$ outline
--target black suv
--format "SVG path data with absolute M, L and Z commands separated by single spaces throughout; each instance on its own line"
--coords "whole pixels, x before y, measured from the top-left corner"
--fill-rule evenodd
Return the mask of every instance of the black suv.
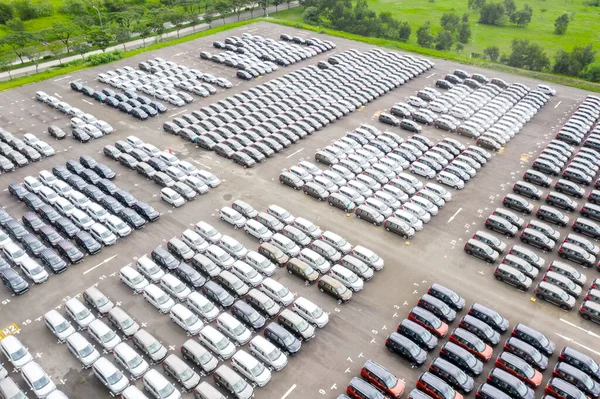
M 253 330 L 256 331 L 262 328 L 266 324 L 266 319 L 256 310 L 246 302 L 242 300 L 237 300 L 230 309 L 231 313 L 239 320 Z
M 151 257 L 154 262 L 158 265 L 170 271 L 172 271 L 179 267 L 180 261 L 175 258 L 172 254 L 165 249 L 161 247 L 156 247 L 151 253 Z
M 131 227 L 135 229 L 140 229 L 144 228 L 147 222 L 144 218 L 140 216 L 137 212 L 130 208 L 125 208 L 119 212 L 118 216 L 124 221 Z
M 145 202 L 139 201 L 131 208 L 136 212 L 145 219 L 150 222 L 153 222 L 159 219 L 160 215 L 156 210 Z
M 80 230 L 72 221 L 65 217 L 62 217 L 56 221 L 55 226 L 58 231 L 59 232 L 70 239 L 72 239 Z
M 95 240 L 88 232 L 84 231 L 79 231 L 74 238 L 75 243 L 81 248 L 85 250 L 88 254 L 93 255 L 101 251 L 102 245 Z
M 301 347 L 301 342 L 296 338 L 288 331 L 283 327 L 275 322 L 272 322 L 268 325 L 267 325 L 263 331 L 265 338 L 278 347 L 285 353 L 289 356 L 294 356 L 300 351 Z
M 56 248 L 57 252 L 64 258 L 68 260 L 71 264 L 75 264 L 79 263 L 83 261 L 84 257 L 83 253 L 69 241 L 65 240 L 62 240 L 57 243 Z
M 63 272 L 67 270 L 67 263 L 58 255 L 51 249 L 44 249 L 40 254 L 40 260 L 42 265 L 50 269 L 53 273 L 58 274 Z
M 203 276 L 191 266 L 182 262 L 174 272 L 177 277 L 182 281 L 196 290 L 200 289 L 206 282 L 206 278 Z
M 35 213 L 31 212 L 28 212 L 23 215 L 22 220 L 24 226 L 31 231 L 35 233 L 37 233 L 40 229 L 46 225 L 39 216 Z

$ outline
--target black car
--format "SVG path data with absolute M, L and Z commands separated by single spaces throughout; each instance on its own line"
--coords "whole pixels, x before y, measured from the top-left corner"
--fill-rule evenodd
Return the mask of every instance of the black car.
M 49 205 L 43 205 L 37 212 L 44 221 L 52 225 L 59 219 L 62 217 L 61 214 L 56 211 L 56 209 Z
M 50 135 L 51 136 L 57 139 L 63 139 L 66 137 L 66 133 L 60 128 L 52 125 L 48 127 L 48 132 Z
M 122 112 L 129 114 L 133 111 L 133 107 L 127 103 L 125 102 L 120 102 L 117 107 L 117 109 L 118 109 Z
M 106 145 L 103 150 L 104 155 L 108 156 L 107 157 L 116 161 L 118 161 L 119 156 L 122 152 L 115 147 L 116 146 L 110 145 Z
M 81 172 L 81 178 L 87 182 L 88 183 L 94 185 L 98 183 L 101 179 L 101 178 L 97 173 L 90 169 L 85 169 L 85 170 Z
M 220 285 L 213 281 L 207 281 L 201 290 L 204 295 L 210 300 L 217 305 L 222 309 L 226 309 L 230 307 L 234 302 L 234 298 Z
M 159 219 L 160 215 L 155 209 L 143 201 L 139 201 L 131 208 L 135 211 L 141 216 L 149 222 L 153 222 Z
M 46 225 L 39 216 L 35 213 L 31 212 L 28 212 L 23 215 L 22 219 L 23 225 L 31 231 L 35 233 L 37 233 L 42 227 Z
M 253 75 L 248 72 L 244 70 L 239 70 L 236 75 L 239 78 L 245 80 L 251 80 L 253 79 Z
M 113 108 L 117 108 L 120 103 L 120 101 L 114 97 L 112 96 L 108 97 L 104 100 L 104 102 L 105 104 Z
M 80 141 L 82 143 L 86 143 L 90 141 L 91 139 L 90 135 L 89 135 L 84 131 L 83 130 L 78 128 L 74 128 L 72 132 L 72 137 L 76 140 Z
M 36 212 L 43 206 L 46 204 L 36 195 L 31 193 L 29 193 L 22 198 L 23 203 L 32 210 Z
M 55 248 L 60 255 L 64 258 L 68 260 L 71 264 L 75 264 L 79 263 L 83 261 L 84 257 L 83 253 L 69 241 L 65 240 L 60 240 L 57 244 Z
M 52 168 L 52 173 L 59 179 L 66 181 L 72 174 L 65 166 L 61 165 L 57 165 Z
M 206 278 L 197 271 L 191 266 L 182 262 L 175 271 L 175 275 L 182 281 L 188 285 L 195 290 L 199 290 L 206 282 Z
M 0 225 L 5 226 L 9 221 L 14 220 L 6 211 L 0 208 Z
M 14 270 L 10 268 L 0 270 L 0 278 L 7 288 L 11 290 L 15 295 L 21 295 L 25 293 L 29 290 L 29 284 Z
M 145 120 L 149 118 L 149 115 L 140 107 L 135 107 L 137 108 L 133 108 L 129 113 L 134 117 L 140 120 Z
M 83 86 L 81 90 L 79 91 L 83 94 L 88 95 L 86 96 L 91 97 L 93 96 L 95 92 L 94 89 L 88 86 Z
M 88 155 L 82 155 L 81 157 L 80 155 L 79 162 L 85 167 L 91 169 L 93 169 L 98 163 L 92 156 Z
M 447 80 L 443 79 L 438 79 L 436 82 L 436 87 L 438 87 L 444 89 L 450 89 L 454 87 L 454 84 Z
M 264 327 L 266 320 L 261 314 L 246 302 L 242 300 L 237 300 L 230 309 L 232 315 L 251 329 L 256 331 Z
M 137 164 L 138 162 L 135 158 L 128 154 L 123 153 L 119 155 L 119 157 L 118 161 L 124 166 L 128 168 L 133 170 Z
M 151 159 L 146 162 L 149 165 L 157 171 L 160 172 L 164 172 L 168 167 L 168 165 L 163 161 L 156 157 L 152 157 Z
M 27 234 L 21 238 L 21 242 L 25 250 L 30 256 L 35 257 L 39 257 L 42 251 L 46 249 L 44 245 L 35 235 L 31 234 Z
M 130 193 L 127 191 L 120 189 L 113 194 L 113 195 L 115 199 L 116 199 L 122 204 L 127 207 L 131 207 L 137 203 L 137 199 Z
M 139 109 L 144 112 L 150 117 L 154 117 L 158 115 L 158 111 L 149 104 L 144 104 L 140 106 Z
M 74 174 L 79 175 L 83 172 L 86 168 L 77 161 L 75 160 L 70 160 L 66 162 L 66 168 L 71 172 Z
M 60 241 L 64 239 L 53 227 L 49 226 L 44 226 L 46 227 L 41 228 L 39 232 L 39 235 L 42 240 L 49 245 L 53 247 Z
M 95 172 L 102 178 L 105 179 L 113 180 L 114 179 L 116 175 L 114 171 L 104 164 L 98 163 L 91 169 Z
M 113 183 L 109 180 L 105 179 L 101 179 L 96 185 L 99 189 L 107 195 L 114 195 L 114 194 L 119 188 Z
M 11 151 L 5 155 L 6 157 L 7 158 L 15 164 L 20 167 L 26 166 L 29 162 L 25 156 L 24 156 L 19 152 L 15 151 Z
M 76 190 L 81 191 L 89 184 L 81 177 L 76 175 L 70 175 L 66 180 L 67 183 Z
M 80 229 L 69 219 L 65 217 L 62 217 L 55 222 L 55 227 L 59 233 L 69 238 L 73 238 Z
M 83 84 L 79 82 L 73 81 L 74 82 L 70 82 L 70 86 L 72 90 L 74 90 L 78 92 L 81 92 L 84 86 Z
M 144 218 L 139 215 L 136 211 L 130 208 L 125 208 L 119 212 L 118 216 L 130 226 L 135 229 L 140 229 L 144 228 L 147 222 Z
M 168 271 L 172 271 L 176 269 L 179 265 L 180 261 L 175 258 L 172 254 L 165 249 L 161 247 L 156 247 L 151 253 L 151 257 L 154 262 L 158 265 L 168 270 Z
M 79 231 L 74 238 L 75 243 L 81 248 L 85 250 L 88 254 L 93 255 L 101 251 L 102 245 L 91 236 L 88 232 L 84 231 Z
M 265 338 L 278 347 L 285 353 L 289 356 L 293 356 L 299 352 L 301 348 L 301 342 L 282 326 L 274 322 L 269 323 L 263 331 Z
M 153 108 L 160 113 L 163 113 L 167 111 L 168 110 L 166 106 L 159 102 L 154 101 L 149 104 Z
M 123 205 L 113 197 L 107 195 L 102 199 L 101 204 L 104 208 L 113 214 L 116 215 L 122 210 L 124 209 Z
M 63 272 L 67 270 L 67 263 L 55 252 L 51 249 L 46 248 L 41 252 L 39 257 L 42 265 L 50 269 L 53 273 L 58 274 Z
M 21 151 L 26 157 L 29 161 L 35 162 L 41 160 L 41 156 L 39 152 L 33 148 L 29 146 L 25 146 Z
M 19 183 L 14 182 L 9 184 L 8 189 L 10 194 L 16 198 L 17 200 L 22 201 L 25 196 L 29 194 L 29 191 L 23 187 L 20 183 Z
M 87 185 L 82 191 L 82 193 L 88 197 L 91 200 L 95 202 L 100 203 L 102 199 L 106 196 L 99 188 L 93 185 Z

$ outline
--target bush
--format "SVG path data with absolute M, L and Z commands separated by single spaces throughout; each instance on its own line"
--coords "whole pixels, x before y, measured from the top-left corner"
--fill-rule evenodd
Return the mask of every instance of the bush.
M 0 24 L 5 24 L 6 22 L 14 17 L 14 11 L 13 6 L 7 3 L 0 3 Z
M 54 10 L 52 5 L 50 2 L 46 1 L 36 3 L 26 0 L 20 0 L 13 2 L 13 6 L 19 15 L 20 19 L 24 21 L 33 19 L 41 17 L 49 16 L 53 15 Z
M 314 25 L 318 25 L 320 21 L 320 13 L 317 7 L 309 7 L 304 10 L 304 11 L 302 15 L 303 21 L 308 24 Z
M 104 64 L 119 60 L 123 58 L 123 54 L 120 50 L 115 50 L 115 51 L 92 55 L 88 56 L 87 60 L 90 65 L 95 66 Z

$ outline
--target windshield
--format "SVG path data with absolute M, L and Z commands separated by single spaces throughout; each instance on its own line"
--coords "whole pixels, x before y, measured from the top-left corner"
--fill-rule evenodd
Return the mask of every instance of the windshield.
M 142 364 L 143 360 L 139 355 L 137 356 L 136 356 L 128 362 L 128 365 L 130 369 L 137 367 Z
M 14 253 L 12 257 L 14 259 L 21 258 L 19 257 L 25 256 L 24 250 L 20 249 Z
M 84 309 L 76 314 L 76 318 L 79 320 L 81 320 L 87 318 L 90 314 L 89 310 L 86 308 L 84 308 Z
M 32 268 L 31 270 L 31 274 L 34 275 L 39 275 L 37 274 L 43 273 L 43 269 L 39 266 Z
M 183 291 L 187 288 L 184 284 L 180 283 L 172 288 L 174 292 L 179 293 Z
M 152 344 L 148 345 L 147 349 L 150 354 L 152 354 L 156 352 L 161 349 L 162 345 L 157 341 L 154 341 Z
M 244 390 L 246 388 L 247 384 L 242 378 L 238 378 L 240 379 L 234 384 L 233 384 L 232 388 L 234 392 L 240 392 Z
M 211 311 L 214 307 L 214 306 L 211 302 L 207 302 L 207 303 L 201 306 L 201 310 L 205 313 L 207 313 Z
M 109 342 L 113 339 L 115 338 L 115 333 L 111 330 L 105 334 L 101 336 L 102 342 Z
M 159 304 L 163 304 L 169 301 L 170 297 L 168 295 L 164 294 L 157 298 L 157 303 Z
M 33 381 L 33 386 L 34 390 L 39 390 L 45 387 L 50 382 L 49 378 L 45 375 L 44 374 L 41 378 L 35 381 Z
M 172 384 L 168 383 L 168 384 L 158 391 L 159 394 L 161 398 L 166 398 L 170 396 L 174 391 L 174 388 Z
M 79 351 L 79 355 L 82 357 L 86 357 L 92 354 L 93 353 L 95 349 L 94 350 L 93 346 L 88 344 L 87 346 L 83 348 Z
M 185 371 L 180 374 L 179 375 L 180 378 L 182 382 L 186 381 L 193 377 L 194 375 L 194 371 L 190 368 L 188 367 Z
M 222 350 L 226 348 L 227 348 L 230 343 L 227 339 L 228 338 L 223 337 L 223 339 L 218 342 L 217 343 L 216 345 L 217 349 Z
M 239 324 L 238 324 L 236 328 L 233 329 L 233 333 L 237 336 L 238 336 L 244 333 L 246 329 L 245 328 L 241 323 Z
M 133 284 L 137 284 L 142 282 L 144 279 L 144 277 L 140 274 L 138 274 L 131 280 Z
M 345 286 L 341 285 L 340 286 L 336 288 L 336 292 L 341 295 L 345 294 L 347 290 L 347 288 Z
M 117 371 L 107 378 L 107 382 L 112 385 L 120 381 L 123 376 L 120 371 L 117 370 Z
M 289 346 L 293 344 L 294 342 L 294 337 L 290 334 L 288 333 L 283 340 L 284 344 L 287 346 Z
M 264 366 L 262 363 L 258 362 L 257 363 L 255 367 L 251 369 L 251 374 L 255 376 L 258 376 L 264 372 Z
M 186 325 L 190 326 L 198 322 L 198 317 L 194 315 L 192 315 L 185 320 Z
M 104 238 L 108 238 L 112 233 L 108 230 L 105 230 L 101 233 L 101 237 Z
M 132 318 L 126 318 L 122 323 L 122 328 L 128 328 L 135 324 Z
M 59 333 L 64 331 L 70 327 L 70 325 L 66 320 L 64 321 L 55 327 L 56 331 L 57 332 Z
M 277 293 L 280 298 L 282 298 L 289 294 L 289 290 L 285 287 L 282 287 Z
M 309 328 L 309 324 L 303 319 L 296 327 L 297 327 L 298 331 L 302 332 L 303 331 L 307 330 Z
M 28 354 L 28 352 L 24 347 L 20 347 L 17 351 L 13 352 L 10 356 L 12 360 L 18 360 L 22 358 Z
M 103 296 L 99 298 L 96 304 L 97 307 L 100 307 L 105 305 L 109 302 L 107 297 Z

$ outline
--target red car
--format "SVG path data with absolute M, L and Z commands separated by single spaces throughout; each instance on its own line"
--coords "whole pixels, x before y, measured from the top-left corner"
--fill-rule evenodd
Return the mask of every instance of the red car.
M 493 353 L 492 348 L 486 344 L 480 339 L 473 334 L 461 328 L 456 328 L 453 332 L 449 339 L 452 342 L 462 347 L 484 361 L 488 361 L 491 357 Z
M 440 320 L 437 316 L 427 310 L 420 307 L 414 307 L 408 315 L 408 319 L 420 325 L 438 337 L 445 337 L 449 329 L 448 325 Z
M 526 362 L 517 356 L 507 352 L 502 352 L 497 358 L 494 365 L 496 366 L 520 379 L 534 389 L 540 385 L 542 381 L 542 374 L 538 371 L 534 369 Z

